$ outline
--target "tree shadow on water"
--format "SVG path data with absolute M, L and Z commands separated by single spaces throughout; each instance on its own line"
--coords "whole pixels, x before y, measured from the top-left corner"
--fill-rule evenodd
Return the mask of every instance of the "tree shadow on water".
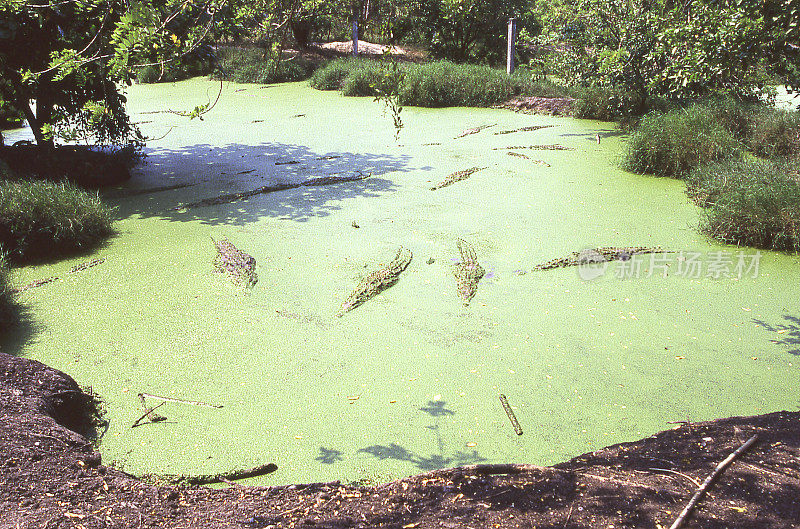
M 359 449 L 359 452 L 367 453 L 381 460 L 390 459 L 411 463 L 422 471 L 426 471 L 487 461 L 474 450 L 468 452 L 460 450 L 450 454 L 445 455 L 444 444 L 439 423 L 441 417 L 452 416 L 456 413 L 446 407 L 446 402 L 442 400 L 432 400 L 422 407 L 418 409 L 434 418 L 434 423 L 424 427 L 435 434 L 439 454 L 424 455 L 409 450 L 396 443 L 391 443 L 387 445 L 374 445 Z
M 320 454 L 314 459 L 324 464 L 331 465 L 335 463 L 343 460 L 343 452 L 339 450 L 323 447 L 319 447 Z
M 2 316 L 2 328 L 0 328 L 0 352 L 16 356 L 20 356 L 27 345 L 31 343 L 42 330 L 41 326 L 36 323 L 33 318 L 30 309 L 26 306 L 15 302 L 6 308 L 5 312 Z
M 470 452 L 460 451 L 446 455 L 440 454 L 423 455 L 407 449 L 399 444 L 395 443 L 390 443 L 387 445 L 373 445 L 357 450 L 360 452 L 367 453 L 381 460 L 391 459 L 410 463 L 423 471 L 429 471 L 443 468 L 478 463 L 487 460 L 479 455 L 476 449 Z
M 778 335 L 778 339 L 770 339 L 770 342 L 788 347 L 788 353 L 796 356 L 800 356 L 800 317 L 788 315 L 782 316 L 787 323 L 773 325 L 763 321 L 755 319 L 752 320 L 755 324 L 765 329 Z
M 176 221 L 200 221 L 207 224 L 238 224 L 255 221 L 265 217 L 302 221 L 315 217 L 326 216 L 339 209 L 341 200 L 375 197 L 394 191 L 397 187 L 391 180 L 382 176 L 391 173 L 431 169 L 408 167 L 409 156 L 350 152 L 315 152 L 302 145 L 275 143 L 263 143 L 256 145 L 230 144 L 222 146 L 199 144 L 171 150 L 149 149 L 144 165 L 134 170 L 134 177 L 123 186 L 103 192 L 103 199 L 115 207 L 115 215 L 120 219 L 132 216 L 155 217 Z M 218 205 L 175 209 L 183 205 L 236 193 L 248 192 L 264 187 L 294 185 L 298 187 L 260 194 Z M 302 185 L 307 181 L 324 177 L 351 176 L 358 174 L 372 175 L 362 180 L 325 185 Z

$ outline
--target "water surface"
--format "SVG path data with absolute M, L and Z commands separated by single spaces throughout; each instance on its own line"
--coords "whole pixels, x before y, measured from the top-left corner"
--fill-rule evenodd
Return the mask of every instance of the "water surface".
M 609 124 L 485 109 L 405 109 L 399 145 L 379 103 L 311 90 L 304 85 L 226 85 L 219 103 L 201 122 L 158 111 L 187 110 L 216 97 L 217 83 L 195 80 L 174 84 L 135 86 L 129 92 L 131 112 L 149 137 L 147 161 L 126 185 L 103 193 L 116 209 L 118 236 L 93 256 L 15 270 L 15 285 L 56 274 L 64 279 L 20 294 L 30 322 L 4 347 L 65 371 L 100 394 L 107 403 L 110 424 L 101 444 L 104 459 L 135 473 L 211 473 L 274 461 L 280 469 L 253 484 L 365 479 L 384 480 L 441 467 L 480 462 L 552 463 L 613 443 L 637 439 L 668 427 L 667 422 L 796 409 L 800 334 L 800 263 L 797 257 L 762 251 L 757 275 L 735 273 L 739 249 L 710 243 L 696 230 L 700 212 L 686 200 L 681 182 L 624 173 L 615 166 L 624 138 Z M 590 247 L 637 245 L 683 250 L 659 263 L 636 257 L 640 269 L 612 264 L 599 278 L 585 282 L 574 267 L 517 275 L 541 262 Z M 363 276 L 392 258 L 401 245 L 414 251 L 414 258 L 395 286 L 339 319 L 334 313 Z M 357 171 L 373 175 L 365 181 L 321 187 L 301 187 L 224 205 L 176 211 L 174 206 L 227 193 Z M 259 282 L 245 292 L 212 271 L 213 239 L 224 237 L 257 259 Z M 468 307 L 459 300 L 451 267 L 458 258 L 457 239 L 471 243 L 487 273 Z M 142 412 L 137 394 L 143 392 L 222 405 L 221 409 L 169 403 L 158 409 L 168 420 L 130 428 Z M 517 150 L 549 167 L 492 148 L 560 143 L 573 151 Z M 453 171 L 486 166 L 466 180 L 435 191 L 428 189 Z M 517 437 L 497 398 L 506 394 L 525 433 Z M 67 275 L 71 266 L 96 255 L 107 258 L 101 266 Z M 704 266 L 697 278 L 677 270 L 694 254 Z M 732 277 L 707 277 L 711 264 L 726 259 Z M 499 135 L 493 133 L 533 125 L 553 125 L 542 130 Z M 482 125 L 495 126 L 456 140 L 463 130 Z

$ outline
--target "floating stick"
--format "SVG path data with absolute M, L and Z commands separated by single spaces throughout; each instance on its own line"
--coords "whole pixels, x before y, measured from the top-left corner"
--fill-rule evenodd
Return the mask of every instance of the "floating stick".
M 166 418 L 153 413 L 156 409 L 164 405 L 166 403 L 161 401 L 161 403 L 152 408 L 145 406 L 145 413 L 141 416 L 132 424 L 131 428 L 137 427 L 143 419 L 148 418 L 152 422 L 160 422 L 167 419 Z M 144 406 L 144 399 L 140 396 L 140 397 Z
M 211 404 L 199 401 L 193 401 L 161 396 L 147 393 L 139 393 L 139 397 L 143 399 L 145 398 L 151 398 L 164 401 L 180 403 L 185 404 L 205 407 L 209 407 L 218 409 L 224 407 L 220 405 Z
M 501 403 L 517 435 L 522 435 L 523 431 L 509 403 L 508 402 L 507 398 L 504 394 L 500 394 L 499 397 Z

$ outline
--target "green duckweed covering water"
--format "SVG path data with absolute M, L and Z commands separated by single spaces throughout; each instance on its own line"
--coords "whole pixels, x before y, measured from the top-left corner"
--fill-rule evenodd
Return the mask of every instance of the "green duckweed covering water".
M 400 146 L 378 103 L 313 90 L 301 84 L 274 86 L 230 85 L 203 122 L 141 111 L 188 108 L 215 96 L 216 84 L 196 79 L 174 85 L 136 86 L 130 90 L 130 106 L 145 133 L 157 138 L 175 127 L 163 140 L 151 142 L 147 161 L 124 188 L 108 191 L 106 200 L 116 208 L 118 236 L 96 254 L 107 261 L 81 273 L 63 274 L 82 259 L 14 270 L 14 286 L 56 274 L 64 279 L 19 294 L 31 320 L 3 344 L 5 349 L 53 365 L 89 385 L 107 401 L 110 424 L 101 444 L 105 462 L 116 461 L 131 473 L 212 473 L 275 461 L 279 470 L 252 483 L 276 483 L 393 478 L 439 467 L 479 462 L 553 463 L 612 443 L 637 439 L 667 427 L 667 421 L 762 413 L 797 407 L 800 264 L 797 257 L 762 251 L 756 278 L 750 270 L 741 279 L 706 277 L 712 264 L 728 256 L 734 273 L 739 249 L 711 244 L 697 231 L 698 211 L 685 197 L 682 182 L 626 174 L 615 166 L 622 138 L 607 124 L 483 109 L 406 110 Z M 604 276 L 583 281 L 575 267 L 530 273 L 534 265 L 587 247 L 655 246 L 685 251 L 651 267 L 650 256 L 609 264 Z M 337 309 L 364 276 L 394 256 L 399 245 L 413 250 L 414 259 L 391 288 L 337 319 Z M 217 196 L 357 170 L 372 174 L 371 179 L 331 186 L 298 187 L 229 204 L 174 211 L 175 206 Z M 257 261 L 258 284 L 245 291 L 213 271 L 213 239 L 226 238 Z M 459 237 L 471 245 L 485 273 L 469 306 L 463 306 L 452 271 Z M 220 409 L 168 403 L 157 410 L 167 421 L 130 428 L 141 413 L 138 392 L 224 405 Z M 491 148 L 560 143 L 573 151 L 524 151 L 550 168 Z M 488 168 L 436 192 L 429 188 L 448 174 L 474 166 Z M 525 434 L 517 437 L 497 397 L 505 393 Z M 507 135 L 492 132 L 544 124 L 555 127 Z M 494 123 L 498 126 L 454 140 L 463 130 Z M 686 271 L 699 259 L 702 267 L 698 278 Z M 141 190 L 186 186 L 146 194 Z

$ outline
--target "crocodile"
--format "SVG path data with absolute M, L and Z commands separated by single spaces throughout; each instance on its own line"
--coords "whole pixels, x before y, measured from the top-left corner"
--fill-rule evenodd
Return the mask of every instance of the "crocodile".
M 396 282 L 400 275 L 407 267 L 411 261 L 413 256 L 411 251 L 401 246 L 398 250 L 394 259 L 387 265 L 370 273 L 360 282 L 356 288 L 342 304 L 336 315 L 339 317 L 359 306 Z
M 633 255 L 637 255 L 657 253 L 672 253 L 672 251 L 665 250 L 658 246 L 650 247 L 635 246 L 633 247 L 601 247 L 585 250 L 578 252 L 572 252 L 569 256 L 553 259 L 535 266 L 532 270 L 545 270 L 573 266 L 578 266 L 590 263 L 601 262 L 608 262 L 617 260 L 624 261 L 630 260 Z
M 465 130 L 455 137 L 455 139 L 461 138 L 469 135 L 476 134 L 487 128 L 490 128 L 496 126 L 496 123 L 491 125 L 484 125 L 473 128 L 467 129 Z
M 237 248 L 225 238 L 216 241 L 212 238 L 217 251 L 214 261 L 215 272 L 227 274 L 237 285 L 245 287 L 253 287 L 258 281 L 257 275 L 255 270 L 256 266 L 256 261 L 253 257 Z
M 453 265 L 452 269 L 456 279 L 459 297 L 463 300 L 464 305 L 467 306 L 476 293 L 477 289 L 477 284 L 484 275 L 485 271 L 477 261 L 476 253 L 472 247 L 464 240 L 458 239 L 457 244 L 461 257 L 461 261 Z
M 486 169 L 486 167 L 473 167 L 468 169 L 460 171 L 455 172 L 447 176 L 444 180 L 437 184 L 431 187 L 430 190 L 436 190 L 450 185 L 454 183 L 465 179 L 469 177 L 476 172 Z

